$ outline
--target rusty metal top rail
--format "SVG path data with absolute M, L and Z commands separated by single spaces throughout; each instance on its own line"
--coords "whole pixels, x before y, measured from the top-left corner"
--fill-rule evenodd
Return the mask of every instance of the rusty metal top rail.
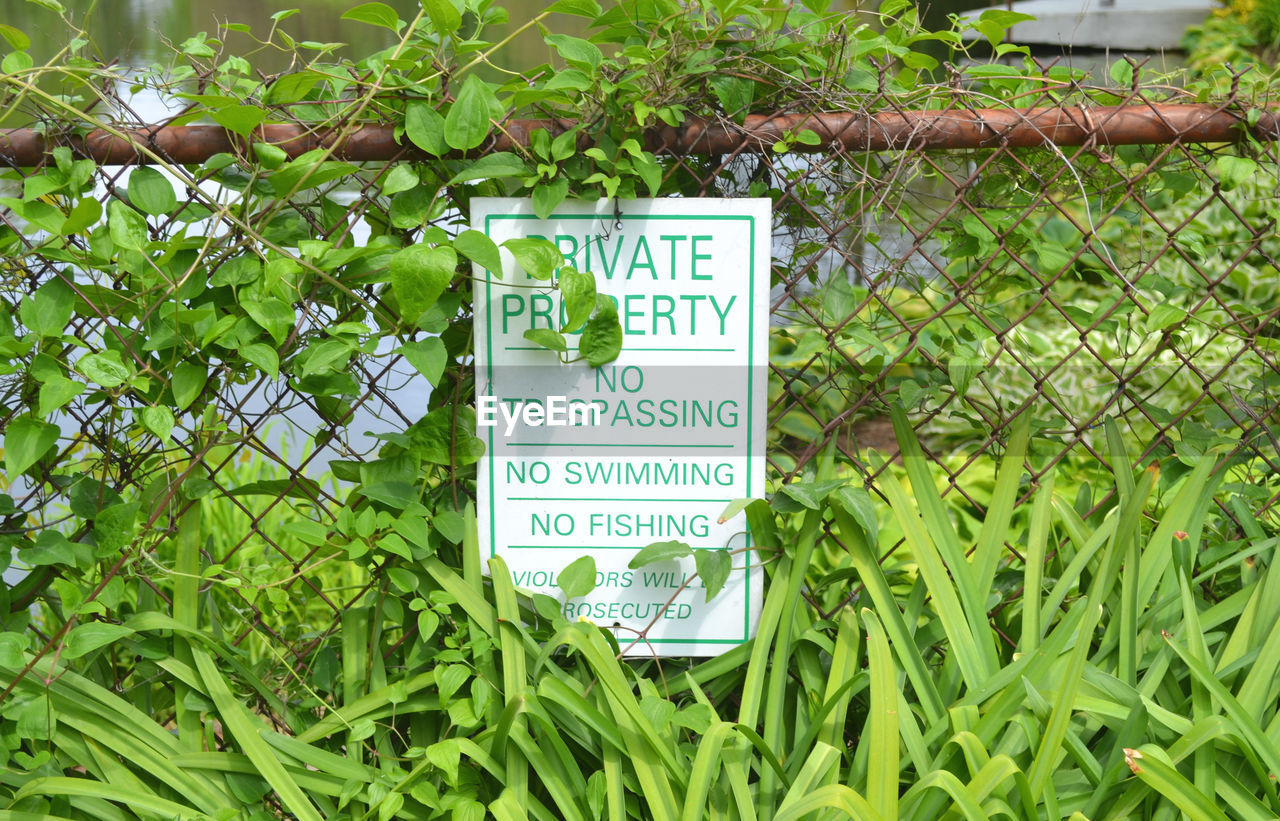
M 682 126 L 653 128 L 646 135 L 646 147 L 653 152 L 678 155 L 764 150 L 806 128 L 820 138 L 813 144 L 795 143 L 793 150 L 811 152 L 831 150 L 962 149 L 1012 147 L 1238 142 L 1248 137 L 1270 141 L 1280 139 L 1280 112 L 1274 107 L 1259 108 L 1251 126 L 1249 111 L 1234 104 L 1147 103 L 1142 105 L 1003 109 L 904 110 L 871 114 L 836 112 L 748 115 L 743 123 L 690 117 Z M 62 144 L 102 164 L 151 163 L 161 159 L 183 164 L 203 162 L 218 153 L 248 150 L 249 140 L 215 125 L 153 126 L 92 131 L 84 135 L 51 135 L 31 129 L 0 130 L 0 162 L 19 167 L 37 166 L 52 149 Z M 335 159 L 376 162 L 425 157 L 412 145 L 397 143 L 393 125 L 371 124 L 324 130 L 289 124 L 272 124 L 256 128 L 252 140 L 275 144 L 293 158 L 316 148 L 331 148 Z M 533 119 L 506 121 L 503 131 L 475 154 L 527 147 L 531 133 L 543 128 L 557 135 L 575 124 L 565 120 Z

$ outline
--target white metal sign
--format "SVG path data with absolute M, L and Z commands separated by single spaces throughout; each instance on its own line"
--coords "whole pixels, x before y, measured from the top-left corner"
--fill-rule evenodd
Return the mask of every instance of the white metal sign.
M 482 555 L 504 557 L 516 586 L 558 597 L 569 618 L 584 617 L 613 631 L 630 655 L 716 655 L 751 638 L 758 622 L 763 580 L 741 515 L 723 524 L 716 520 L 734 498 L 763 496 L 771 203 L 761 199 L 674 199 L 562 203 L 547 220 L 534 216 L 530 199 L 472 199 L 472 226 L 500 244 L 514 238 L 541 237 L 553 242 L 574 269 L 594 272 L 598 292 L 614 301 L 623 333 L 622 355 L 597 369 L 575 360 L 580 333 L 565 333 L 569 350 L 562 355 L 535 345 L 524 334 L 537 329 L 562 330 L 564 318 L 558 290 L 525 274 L 504 250 L 502 277 L 477 267 L 474 300 L 478 435 L 488 448 L 478 472 L 478 517 Z M 724 589 L 708 602 L 692 558 L 679 558 L 638 568 L 628 566 L 641 547 L 663 541 L 684 542 L 696 550 L 729 550 L 733 568 Z M 566 601 L 556 582 L 559 572 L 584 554 L 595 557 L 597 587 L 586 596 Z

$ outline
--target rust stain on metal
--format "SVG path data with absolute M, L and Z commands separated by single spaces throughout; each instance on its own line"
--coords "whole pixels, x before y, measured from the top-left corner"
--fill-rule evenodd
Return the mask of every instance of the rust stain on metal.
M 1148 104 L 1115 107 L 904 111 L 871 114 L 835 113 L 751 115 L 741 124 L 692 118 L 680 127 L 653 128 L 645 135 L 648 150 L 671 155 L 715 154 L 766 149 L 806 128 L 820 137 L 815 145 L 793 144 L 794 151 L 821 152 L 835 148 L 852 151 L 1015 147 L 1233 142 L 1250 135 L 1259 140 L 1280 140 L 1280 115 L 1275 108 L 1262 109 L 1254 125 L 1248 127 L 1245 112 L 1207 104 Z M 28 129 L 0 130 L 0 162 L 19 167 L 39 165 L 51 149 L 62 144 L 103 164 L 155 163 L 157 157 L 179 164 L 202 163 L 217 153 L 249 153 L 249 140 L 212 125 L 152 126 L 111 133 L 99 130 L 80 136 L 54 137 Z M 293 158 L 316 148 L 333 148 L 333 158 L 357 162 L 382 162 L 426 157 L 412 145 L 396 143 L 393 125 L 372 124 L 340 131 L 318 131 L 295 125 L 278 124 L 259 127 L 251 139 L 276 145 Z M 528 145 L 531 133 L 542 128 L 559 135 L 575 124 L 565 120 L 517 120 L 504 123 L 502 132 L 475 154 L 517 150 Z

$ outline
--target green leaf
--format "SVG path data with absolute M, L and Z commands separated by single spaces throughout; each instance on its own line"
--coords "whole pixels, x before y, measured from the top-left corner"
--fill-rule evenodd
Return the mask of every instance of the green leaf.
M 1182 321 L 1187 315 L 1187 311 L 1180 307 L 1166 303 L 1159 303 L 1153 307 L 1146 320 L 1146 330 L 1153 333 L 1161 331 Z
M 595 19 L 601 14 L 601 6 L 594 0 L 557 0 L 545 9 L 549 13 L 563 13 Z
M 633 168 L 645 183 L 651 197 L 655 197 L 659 194 L 663 177 L 663 171 L 661 166 L 653 155 L 648 152 L 643 152 L 632 160 Z
M 113 243 L 122 248 L 136 250 L 144 248 L 147 242 L 147 226 L 144 217 L 132 208 L 117 200 L 112 200 L 108 205 L 108 224 L 109 234 Z
M 108 388 L 116 387 L 126 382 L 133 373 L 124 364 L 118 351 L 108 350 L 103 352 L 91 354 L 81 357 L 76 363 L 76 369 L 90 379 Z
M 319 485 L 313 480 L 306 477 L 298 476 L 294 478 L 276 479 L 266 479 L 249 482 L 226 492 L 227 496 L 235 497 L 246 496 L 286 497 L 315 502 L 319 501 L 322 495 Z
M 353 20 L 388 29 L 396 33 L 403 24 L 395 10 L 382 2 L 366 2 L 343 13 L 340 18 Z
M 168 179 L 161 173 L 147 166 L 134 169 L 129 178 L 127 189 L 130 201 L 144 212 L 158 216 L 170 214 L 177 208 L 177 201 L 173 188 Z
M 947 370 L 950 382 L 959 395 L 964 395 L 975 376 L 983 371 L 983 361 L 973 356 L 961 355 L 955 355 L 948 361 Z
M 796 512 L 801 509 L 821 510 L 828 496 L 839 487 L 848 483 L 846 479 L 817 482 L 796 482 L 782 486 L 774 498 L 773 507 L 780 512 Z
M 0 634 L 0 668 L 15 670 L 24 666 L 25 662 L 23 653 L 29 645 L 29 635 L 25 633 L 5 632 Z
M 58 441 L 59 431 L 57 426 L 29 416 L 23 416 L 11 421 L 7 426 L 4 437 L 4 450 L 6 471 L 10 480 L 22 474 L 42 457 Z
M 564 257 L 557 247 L 547 240 L 539 238 L 515 238 L 504 241 L 501 245 L 510 251 L 518 264 L 530 278 L 541 280 L 550 280 L 557 269 L 564 265 Z
M 584 328 L 579 344 L 579 353 L 587 359 L 590 366 L 597 367 L 615 360 L 621 351 L 623 340 L 622 328 L 618 320 L 616 305 L 604 295 L 598 295 L 595 315 L 589 320 Z
M 632 569 L 638 569 L 655 563 L 668 561 L 693 555 L 694 551 L 688 544 L 680 541 L 663 541 L 650 544 L 638 551 L 629 563 L 628 567 Z
M 264 101 L 270 105 L 285 105 L 301 101 L 320 81 L 320 75 L 314 72 L 308 71 L 287 74 L 280 76 L 273 81 L 265 96 Z
M 39 393 L 38 410 L 40 416 L 46 416 L 61 408 L 73 399 L 83 393 L 87 386 L 82 383 L 59 375 L 45 382 L 41 385 Z
M 460 28 L 462 21 L 461 15 L 449 0 L 423 0 L 422 7 L 427 13 L 437 31 L 442 34 L 452 34 Z
M 732 500 L 726 506 L 717 519 L 717 524 L 723 524 L 734 518 L 756 499 L 752 497 L 745 497 Z
M 69 285 L 60 278 L 55 277 L 44 283 L 31 295 L 23 300 L 19 308 L 19 316 L 23 324 L 33 332 L 42 337 L 58 337 L 62 335 L 73 313 L 75 296 Z
M 91 195 L 81 199 L 72 209 L 63 223 L 59 233 L 65 236 L 79 234 L 100 221 L 103 211 L 101 203 Z
M 0 62 L 0 72 L 7 74 L 18 74 L 29 70 L 34 67 L 34 61 L 30 54 L 25 51 L 14 51 L 5 55 Z
M 544 37 L 545 42 L 553 47 L 567 63 L 583 68 L 590 68 L 592 72 L 598 67 L 603 59 L 600 49 L 592 43 L 581 38 L 565 34 L 549 34 Z
M 475 413 L 467 406 L 456 411 L 456 421 L 454 408 L 450 406 L 435 408 L 409 429 L 413 453 L 424 461 L 434 464 L 466 465 L 476 463 L 484 453 L 484 442 L 475 436 Z
M 557 577 L 557 586 L 564 591 L 567 599 L 579 598 L 587 595 L 595 589 L 597 575 L 596 564 L 593 556 L 587 555 L 578 558 L 563 569 Z
M 25 51 L 30 47 L 31 43 L 30 38 L 23 32 L 19 29 L 7 24 L 0 24 L 0 34 L 10 45 L 14 49 L 18 51 Z
M 423 242 L 396 252 L 389 263 L 392 287 L 402 310 L 402 316 L 409 322 L 415 321 L 422 312 L 434 305 L 451 281 L 457 265 L 456 253 L 449 247 L 433 247 Z
M 1222 190 L 1232 190 L 1252 178 L 1259 173 L 1259 166 L 1253 159 L 1224 155 L 1216 158 L 1216 168 L 1219 181 Z
M 278 376 L 279 368 L 279 356 L 276 350 L 264 343 L 253 343 L 243 347 L 239 351 L 241 357 L 246 361 L 256 366 L 265 374 L 274 379 Z
M 697 572 L 706 590 L 706 601 L 710 602 L 722 589 L 728 578 L 732 568 L 732 560 L 728 551 L 723 549 L 703 549 L 693 551 Z
M 535 215 L 540 219 L 544 220 L 549 219 L 554 211 L 566 198 L 569 188 L 569 180 L 562 175 L 555 181 L 538 185 L 532 192 L 532 204 Z
M 100 558 L 112 556 L 125 549 L 133 540 L 136 530 L 136 521 L 140 503 L 135 501 L 110 505 L 97 512 L 94 521 L 94 537 L 97 547 L 95 554 Z
M 412 143 L 422 150 L 434 156 L 440 157 L 450 151 L 444 137 L 445 119 L 426 101 L 415 101 L 407 104 L 405 118 L 405 132 Z
M 68 633 L 63 651 L 63 656 L 70 659 L 80 658 L 88 653 L 135 633 L 133 629 L 120 625 L 101 622 L 91 622 L 78 625 Z
M 455 249 L 490 273 L 494 274 L 500 278 L 502 274 L 502 265 L 500 252 L 496 243 L 486 235 L 479 231 L 469 229 L 459 234 L 453 242 Z
M 445 140 L 452 148 L 459 150 L 470 150 L 480 145 L 489 133 L 492 120 L 502 117 L 503 110 L 491 86 L 474 73 L 467 75 L 462 88 L 445 118 L 444 130 Z
M 596 303 L 596 283 L 594 275 L 590 272 L 580 273 L 573 268 L 566 266 L 559 271 L 558 282 L 567 317 L 564 325 L 561 329 L 562 332 L 572 332 L 578 330 L 587 322 Z
M 795 134 L 795 142 L 807 145 L 821 145 L 821 139 L 818 134 L 810 129 L 803 129 Z
M 382 182 L 382 194 L 389 196 L 404 191 L 412 189 L 420 183 L 418 174 L 411 165 L 403 163 L 394 166 L 387 175 Z
M 878 542 L 878 521 L 873 500 L 869 492 L 865 488 L 845 485 L 832 492 L 829 498 L 831 502 L 841 507 L 852 516 L 865 532 L 867 541 L 870 545 L 875 546 Z
M 290 304 L 276 298 L 246 299 L 240 305 L 253 321 L 271 336 L 277 346 L 284 344 L 294 326 L 296 319 L 295 311 Z
M 501 178 L 522 177 L 528 173 L 528 168 L 524 160 L 509 152 L 496 152 L 482 157 L 466 166 L 455 174 L 446 184 L 449 185 L 476 180 Z
M 454 544 L 461 544 L 464 538 L 466 525 L 464 517 L 455 511 L 449 510 L 441 510 L 436 513 L 432 520 L 432 525 L 445 539 Z
M 174 368 L 171 378 L 171 387 L 174 398 L 175 408 L 179 412 L 184 411 L 190 406 L 203 390 L 208 380 L 208 371 L 204 365 L 190 362 L 182 362 Z
M 528 329 L 523 333 L 523 337 L 531 342 L 549 350 L 564 353 L 568 350 L 567 342 L 563 334 L 547 328 Z
M 709 81 L 711 88 L 725 113 L 737 122 L 741 123 L 749 111 L 754 99 L 755 82 L 749 78 L 732 76 L 725 74 L 719 74 L 710 76 Z
M 439 385 L 442 374 L 447 361 L 447 351 L 442 341 L 437 337 L 429 337 L 423 340 L 408 342 L 401 346 L 398 351 L 433 387 Z
M 245 105 L 233 105 L 209 111 L 209 115 L 216 123 L 229 131 L 244 136 L 248 136 L 268 117 L 268 112 L 264 109 L 255 106 Z
M 170 408 L 163 406 L 153 406 L 144 408 L 139 411 L 139 417 L 142 424 L 145 428 L 163 442 L 169 439 L 175 424 L 175 417 L 173 412 Z

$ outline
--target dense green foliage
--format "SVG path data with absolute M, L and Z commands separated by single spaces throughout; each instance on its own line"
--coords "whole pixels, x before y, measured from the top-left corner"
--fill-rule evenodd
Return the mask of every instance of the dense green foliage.
M 286 14 L 261 45 L 297 56 L 293 70 L 266 78 L 204 33 L 179 42 L 173 63 L 140 73 L 105 67 L 77 37 L 46 66 L 32 63 L 27 34 L 1 25 L 0 126 L 38 124 L 52 138 L 131 126 L 130 88 L 176 102 L 170 124 L 212 120 L 238 137 L 231 151 L 186 168 L 149 146 L 127 175 L 58 146 L 40 168 L 6 172 L 0 199 L 0 415 L 5 430 L 0 612 L 0 821 L 40 818 L 684 818 L 1274 818 L 1280 811 L 1280 646 L 1274 437 L 1276 266 L 1275 162 L 1262 146 L 1196 148 L 874 155 L 844 147 L 806 159 L 818 136 L 801 127 L 761 154 L 668 156 L 645 140 L 650 128 L 764 112 L 1092 103 L 1211 96 L 1211 86 L 1174 93 L 1119 61 L 1105 87 L 1060 67 L 1043 71 L 1002 36 L 1017 17 L 995 9 L 969 27 L 995 54 L 1018 63 L 955 67 L 967 46 L 959 31 L 924 32 L 911 5 L 895 0 L 860 18 L 772 3 L 560 0 L 518 27 L 491 0 L 428 0 L 409 22 L 378 2 L 352 7 L 346 21 L 387 31 L 392 46 L 352 62 L 289 36 Z M 714 660 L 622 660 L 613 635 L 562 617 L 561 601 L 516 590 L 500 560 L 483 573 L 471 505 L 481 444 L 474 434 L 470 315 L 473 264 L 496 271 L 501 252 L 556 289 L 601 340 L 590 366 L 618 354 L 602 284 L 541 241 L 495 244 L 466 224 L 473 195 L 528 195 L 543 214 L 567 197 L 768 195 L 776 216 L 770 454 L 774 495 L 740 509 L 770 580 L 758 638 Z M 271 122 L 339 133 L 365 122 L 393 123 L 414 162 L 357 165 L 321 147 L 296 157 L 252 136 Z M 858 446 L 847 421 L 890 414 L 901 457 Z M 507 67 L 503 47 L 523 30 L 543 36 L 547 65 Z M 315 425 L 279 443 L 250 398 L 281 417 L 307 407 Z M 513 117 L 561 120 L 506 151 L 491 148 Z M 397 407 L 391 384 L 427 381 L 430 398 Z M 373 407 L 386 424 L 357 432 L 356 412 Z M 588 38 L 555 31 L 564 17 L 590 24 Z M 558 331 L 532 340 L 564 350 Z

